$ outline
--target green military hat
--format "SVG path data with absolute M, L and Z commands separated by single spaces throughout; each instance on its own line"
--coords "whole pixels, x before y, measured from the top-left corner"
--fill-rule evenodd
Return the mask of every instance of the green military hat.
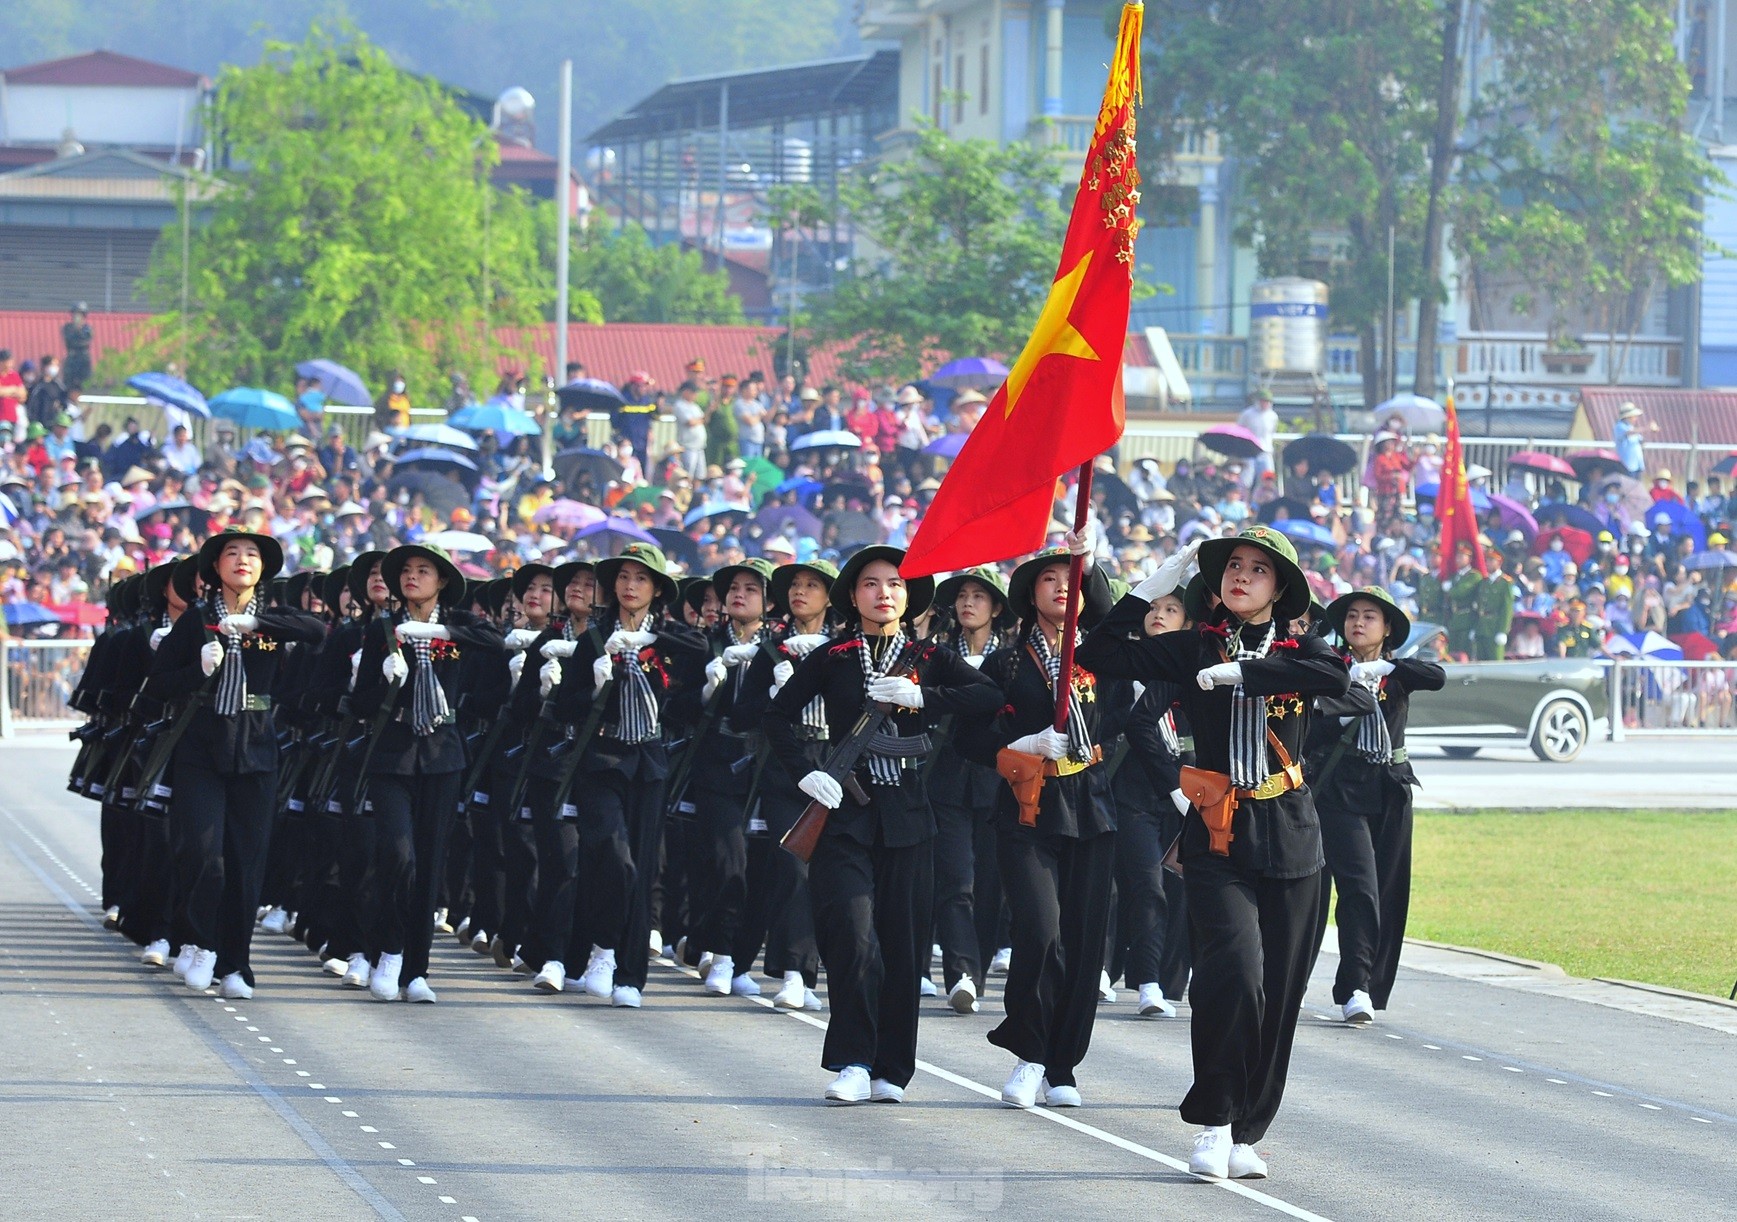
M 668 562 L 662 549 L 651 543 L 635 542 L 626 546 L 620 554 L 597 562 L 595 569 L 599 590 L 599 600 L 612 605 L 615 601 L 615 580 L 624 564 L 630 561 L 637 563 L 651 572 L 660 592 L 661 600 L 667 606 L 677 601 L 679 590 L 675 577 L 670 573 Z
M 1000 604 L 1000 609 L 995 613 L 994 620 L 1000 627 L 1010 626 L 1013 618 L 1008 581 L 997 568 L 985 565 L 955 572 L 936 586 L 935 601 L 937 605 L 951 611 L 956 604 L 959 595 L 967 581 L 973 581 L 987 589 Z
M 1341 639 L 1345 638 L 1344 620 L 1351 604 L 1359 600 L 1375 603 L 1383 615 L 1387 624 L 1386 645 L 1391 648 L 1402 644 L 1409 636 L 1411 625 L 1409 617 L 1398 606 L 1388 591 L 1378 586 L 1367 586 L 1337 597 L 1325 610 L 1325 617 Z
M 788 611 L 788 597 L 791 584 L 798 573 L 806 572 L 816 577 L 830 591 L 839 574 L 838 566 L 827 560 L 816 558 L 811 560 L 781 565 L 774 569 L 769 584 L 769 598 L 774 609 L 781 611 Z
M 740 563 L 724 566 L 716 570 L 710 578 L 713 587 L 721 602 L 725 599 L 730 586 L 736 576 L 745 572 L 754 574 L 760 579 L 763 591 L 769 589 L 772 578 L 775 573 L 775 567 L 770 560 L 760 557 L 751 557 Z
M 1250 545 L 1266 553 L 1277 569 L 1278 598 L 1273 610 L 1276 618 L 1286 621 L 1298 618 L 1308 607 L 1311 595 L 1305 576 L 1298 563 L 1296 550 L 1290 539 L 1270 525 L 1259 524 L 1243 528 L 1235 537 L 1209 539 L 1201 545 L 1198 555 L 1200 570 L 1208 589 L 1222 591 L 1224 570 L 1232 553 L 1240 546 Z
M 444 549 L 430 544 L 409 544 L 400 546 L 387 553 L 382 563 L 382 576 L 394 596 L 401 599 L 400 579 L 404 566 L 413 558 L 422 558 L 431 562 L 444 580 L 438 595 L 438 602 L 444 606 L 457 606 L 463 602 L 465 591 L 465 578 Z

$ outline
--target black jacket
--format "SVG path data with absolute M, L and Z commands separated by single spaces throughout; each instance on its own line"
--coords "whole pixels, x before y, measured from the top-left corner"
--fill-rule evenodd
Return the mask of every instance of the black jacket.
M 617 667 L 635 665 L 646 677 L 653 696 L 657 702 L 663 735 L 641 744 L 627 744 L 614 736 L 619 722 L 621 682 L 609 687 L 595 742 L 579 745 L 587 751 L 580 772 L 615 772 L 644 781 L 663 780 L 669 773 L 669 757 L 665 742 L 670 736 L 669 716 L 673 699 L 681 696 L 691 682 L 696 663 L 702 666 L 707 655 L 704 637 L 688 626 L 665 620 L 647 627 L 656 633 L 656 640 L 632 658 L 618 661 Z M 562 660 L 562 682 L 553 690 L 555 718 L 569 727 L 583 726 L 592 711 L 594 684 L 593 667 L 616 624 L 606 621 L 577 639 L 574 655 Z M 574 801 L 583 809 L 583 791 L 576 788 Z M 531 659 L 527 659 L 521 683 L 530 677 Z
M 424 737 L 415 734 L 411 721 L 415 667 L 412 642 L 400 643 L 411 672 L 397 691 L 392 719 L 385 724 L 367 769 L 371 775 L 430 775 L 463 771 L 466 763 L 461 733 L 455 721 L 443 724 Z M 477 662 L 504 655 L 504 638 L 492 623 L 465 610 L 443 610 L 440 623 L 449 630 L 451 640 L 433 642 L 432 668 L 443 688 L 449 710 L 457 714 L 468 681 L 478 674 Z M 361 659 L 351 700 L 352 712 L 369 722 L 382 706 L 390 689 L 381 669 L 388 651 L 388 635 L 402 619 L 400 614 L 377 615 L 364 628 Z M 504 700 L 505 692 L 494 692 L 495 700 Z
M 1323 717 L 1311 730 L 1307 753 L 1307 771 L 1320 808 L 1333 811 L 1376 812 L 1385 808 L 1394 788 L 1419 784 L 1409 759 L 1384 765 L 1369 762 L 1356 750 L 1355 725 L 1341 726 L 1337 717 Z M 1381 710 L 1395 752 L 1404 747 L 1410 694 L 1415 691 L 1439 691 L 1445 684 L 1445 669 L 1437 663 L 1416 659 L 1394 659 L 1394 671 L 1381 679 L 1372 703 Z M 1371 693 L 1363 684 L 1352 684 L 1349 694 L 1362 697 L 1359 707 L 1339 714 L 1360 716 L 1371 710 Z M 1322 775 L 1347 733 L 1351 736 L 1330 775 Z

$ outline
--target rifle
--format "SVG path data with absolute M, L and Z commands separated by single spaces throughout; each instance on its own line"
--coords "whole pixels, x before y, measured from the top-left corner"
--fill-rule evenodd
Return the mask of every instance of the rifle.
M 166 813 L 171 790 L 161 783 L 176 748 L 191 726 L 196 708 L 210 702 L 221 665 L 210 673 L 196 691 L 172 708 L 166 707 L 162 718 L 143 727 L 133 749 L 136 753 L 138 741 L 149 741 L 151 746 L 133 790 L 134 802 L 141 814 Z M 118 781 L 123 761 L 119 761 L 108 782 L 109 792 Z M 217 633 L 202 625 L 206 645 L 219 639 Z M 238 650 L 236 656 L 224 658 L 225 663 L 243 664 Z M 186 613 L 200 614 L 197 608 L 191 606 Z M 143 691 L 134 701 L 135 710 L 143 695 Z
M 613 677 L 593 697 L 591 709 L 577 736 L 573 741 L 575 745 L 558 781 L 553 808 L 554 816 L 558 819 L 570 793 L 580 765 L 587 756 L 596 739 L 614 683 Z
M 366 735 L 352 797 L 351 809 L 359 814 L 366 811 L 366 796 L 369 778 L 368 769 L 384 731 L 395 715 L 397 702 L 403 687 L 403 679 L 391 681 L 370 724 Z M 396 633 L 396 624 L 385 623 L 386 647 L 388 654 L 401 656 L 401 648 Z
M 522 757 L 505 810 L 515 816 L 522 806 L 529 781 L 532 762 L 543 749 L 548 730 L 559 725 L 555 717 L 555 701 L 551 697 L 544 699 L 524 744 L 508 751 L 506 759 L 522 753 Z M 592 625 L 586 632 L 600 656 L 603 652 L 604 643 L 600 631 Z
M 474 753 L 471 765 L 465 776 L 458 806 L 458 814 L 461 819 L 466 816 L 472 806 L 486 804 L 488 795 L 479 789 L 494 754 L 511 719 L 504 709 L 480 735 L 481 743 Z
M 707 736 L 716 720 L 724 698 L 724 686 L 720 685 L 703 707 L 692 733 L 680 746 L 680 753 L 675 758 L 670 771 L 666 793 L 666 810 L 671 817 L 679 817 L 692 770 L 693 760 L 703 739 Z M 712 653 L 713 659 L 721 655 L 721 649 Z
M 867 701 L 849 733 L 830 752 L 822 770 L 832 777 L 858 805 L 866 805 L 870 799 L 854 776 L 854 769 L 897 706 L 884 702 Z M 780 842 L 781 846 L 804 863 L 811 859 L 832 809 L 815 799 L 810 801 Z M 885 677 L 907 677 L 913 667 L 922 642 L 908 642 Z

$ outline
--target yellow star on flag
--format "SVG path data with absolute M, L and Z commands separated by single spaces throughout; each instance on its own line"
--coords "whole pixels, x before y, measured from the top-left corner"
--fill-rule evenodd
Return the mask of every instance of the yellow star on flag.
M 1005 417 L 1011 416 L 1040 360 L 1053 353 L 1095 361 L 1102 359 L 1070 321 L 1070 316 L 1094 253 L 1089 250 L 1068 273 L 1054 283 L 1031 336 L 1007 378 Z

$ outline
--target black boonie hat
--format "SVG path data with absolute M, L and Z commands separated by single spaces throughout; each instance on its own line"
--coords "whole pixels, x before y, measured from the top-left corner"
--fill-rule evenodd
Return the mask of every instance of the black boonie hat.
M 200 564 L 197 556 L 189 556 L 175 563 L 170 582 L 171 587 L 184 604 L 191 604 L 197 600 L 198 594 L 197 584 L 200 577 Z
M 590 560 L 576 560 L 563 563 L 553 569 L 552 580 L 558 600 L 564 601 L 567 588 L 580 572 L 595 573 L 595 565 Z
M 480 591 L 472 594 L 472 600 L 480 602 L 490 616 L 499 616 L 503 612 L 508 596 L 515 592 L 514 577 L 503 576 L 480 583 Z
M 862 571 L 868 564 L 878 560 L 892 564 L 896 568 L 903 563 L 906 553 L 904 549 L 884 544 L 872 544 L 858 550 L 847 560 L 830 589 L 831 604 L 848 620 L 861 619 L 852 601 L 855 585 Z M 935 582 L 932 575 L 906 580 L 907 606 L 904 619 L 910 621 L 922 615 L 934 602 Z
M 465 578 L 443 549 L 427 544 L 400 545 L 388 553 L 382 563 L 382 575 L 393 595 L 401 600 L 400 578 L 405 565 L 410 559 L 420 557 L 434 564 L 444 581 L 438 595 L 439 605 L 451 607 L 459 605 L 463 601 L 465 590 Z
M 358 607 L 370 605 L 367 595 L 367 584 L 375 565 L 383 563 L 387 553 L 380 550 L 369 550 L 357 554 L 351 561 L 347 582 L 352 601 Z
M 522 599 L 527 591 L 532 580 L 539 576 L 549 577 L 553 585 L 556 571 L 552 566 L 539 563 L 529 563 L 516 570 L 511 576 L 511 588 L 515 597 Z
M 215 584 L 215 564 L 224 547 L 231 542 L 239 540 L 253 541 L 258 548 L 261 560 L 260 586 L 267 586 L 282 569 L 284 561 L 282 545 L 273 537 L 232 527 L 211 536 L 202 544 L 198 554 L 200 575 L 206 577 L 208 585 Z
M 141 601 L 143 607 L 155 614 L 160 614 L 167 609 L 167 588 L 179 564 L 179 560 L 171 560 L 153 567 L 143 575 Z
M 348 589 L 348 577 L 351 567 L 347 564 L 338 567 L 326 575 L 321 584 L 320 593 L 321 600 L 332 613 L 336 615 L 342 593 Z

